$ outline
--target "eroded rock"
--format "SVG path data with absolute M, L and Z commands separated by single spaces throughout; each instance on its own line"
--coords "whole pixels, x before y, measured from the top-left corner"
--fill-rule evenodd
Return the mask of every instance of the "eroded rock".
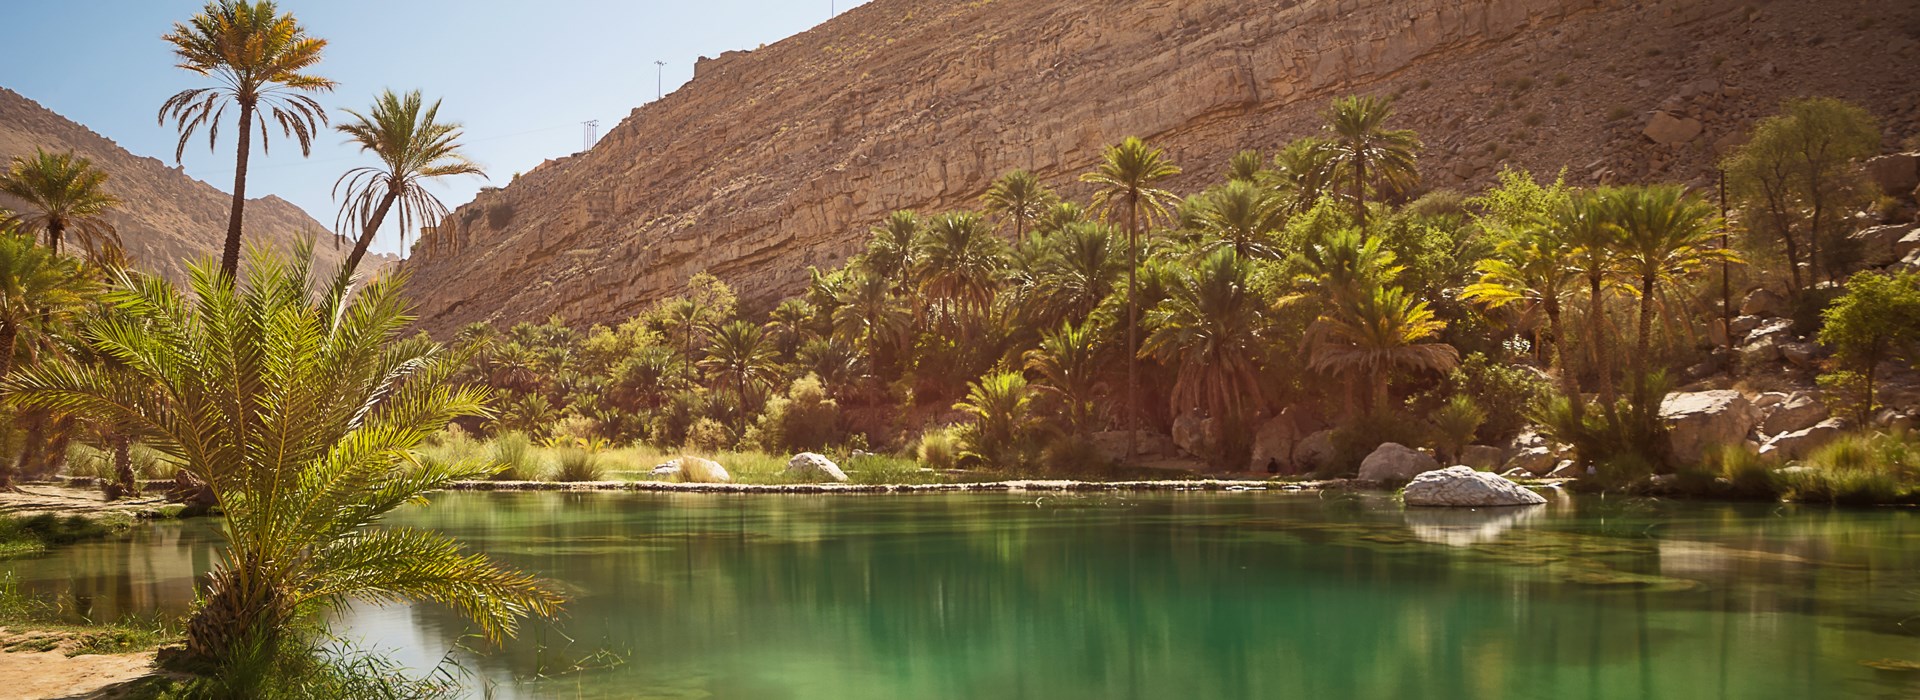
M 1403 498 L 1407 506 L 1444 507 L 1493 507 L 1539 505 L 1547 503 L 1545 498 L 1501 476 L 1479 471 L 1462 465 L 1418 474 L 1404 489 Z

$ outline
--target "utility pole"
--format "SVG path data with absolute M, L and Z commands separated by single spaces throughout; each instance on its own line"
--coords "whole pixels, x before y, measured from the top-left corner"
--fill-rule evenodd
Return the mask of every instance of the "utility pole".
M 663 69 L 667 62 L 656 60 L 655 63 L 657 67 L 657 90 L 656 101 L 663 98 L 664 94 L 663 83 Z
M 1722 269 L 1723 322 L 1730 362 L 1737 362 L 1737 355 L 1733 352 L 1734 342 L 1731 326 L 1734 312 L 1731 306 L 1730 273 L 1730 261 L 1723 258 Z M 1718 194 L 1720 213 L 1721 237 L 1722 249 L 1730 249 L 1730 226 L 1727 220 L 1728 211 L 1726 185 L 1726 173 L 1724 169 L 1718 169 Z
M 582 152 L 590 150 L 597 138 L 597 128 L 598 124 L 597 120 L 582 121 L 583 129 L 583 145 Z

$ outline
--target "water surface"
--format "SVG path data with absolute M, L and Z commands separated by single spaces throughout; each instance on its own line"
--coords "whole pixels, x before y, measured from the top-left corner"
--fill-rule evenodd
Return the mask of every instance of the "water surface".
M 345 635 L 424 667 L 451 653 L 497 698 L 1035 698 L 1676 698 L 1920 698 L 1920 674 L 1874 670 L 1862 662 L 1891 658 L 1920 662 L 1920 512 L 1581 499 L 1523 511 L 1408 511 L 1386 497 L 1255 494 L 801 496 L 678 494 L 448 494 L 394 518 L 398 524 L 442 529 L 501 559 L 557 580 L 573 599 L 564 620 L 532 626 L 504 649 L 486 651 L 457 616 L 434 606 L 360 607 L 335 620 Z M 71 610 L 99 617 L 187 610 L 195 577 L 216 560 L 213 522 L 158 524 L 121 541 L 84 544 L 41 559 L 0 563 Z

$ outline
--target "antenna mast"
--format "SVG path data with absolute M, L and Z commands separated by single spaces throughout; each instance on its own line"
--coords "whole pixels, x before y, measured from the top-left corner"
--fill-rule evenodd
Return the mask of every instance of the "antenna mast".
M 590 149 L 597 139 L 597 134 L 598 120 L 589 120 L 583 122 L 583 144 L 582 153 Z

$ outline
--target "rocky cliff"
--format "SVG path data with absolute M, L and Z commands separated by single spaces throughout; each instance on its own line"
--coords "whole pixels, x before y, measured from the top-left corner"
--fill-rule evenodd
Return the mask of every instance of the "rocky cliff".
M 971 205 L 996 174 L 1024 166 L 1072 196 L 1084 193 L 1073 180 L 1094 163 L 1102 146 L 1128 135 L 1148 136 L 1187 169 L 1175 190 L 1188 191 L 1218 177 L 1229 155 L 1246 147 L 1266 150 L 1313 131 L 1329 98 L 1353 92 L 1397 95 L 1401 124 L 1419 130 L 1429 146 L 1423 167 L 1434 187 L 1486 183 L 1503 163 L 1549 172 L 1566 167 L 1570 180 L 1651 179 L 1706 182 L 1718 153 L 1785 97 L 1824 93 L 1862 102 L 1886 120 L 1890 134 L 1913 134 L 1920 111 L 1912 66 L 1920 63 L 1920 5 L 1864 0 L 1034 0 L 875 0 L 801 35 L 755 50 L 702 61 L 691 84 L 634 112 L 589 152 L 543 164 L 501 189 L 484 192 L 424 239 L 410 263 L 426 327 L 441 332 L 471 321 L 512 322 L 557 314 L 573 322 L 607 322 L 629 316 L 705 269 L 735 285 L 750 302 L 798 291 L 810 265 L 835 266 L 862 243 L 866 228 L 895 208 L 934 211 Z
M 232 196 L 154 158 L 136 156 L 104 137 L 12 91 L 0 87 L 0 168 L 12 157 L 31 154 L 36 146 L 55 151 L 73 150 L 110 174 L 106 189 L 124 202 L 109 216 L 130 256 L 139 264 L 177 280 L 184 279 L 187 264 L 203 256 L 218 258 L 227 227 Z M 245 219 L 247 241 L 259 241 L 287 250 L 298 240 L 315 241 L 317 264 L 322 270 L 338 266 L 351 243 L 344 240 L 336 251 L 334 233 L 289 202 L 271 195 L 249 201 Z M 0 207 L 18 208 L 19 204 L 0 194 Z M 372 264 L 391 263 L 391 256 L 380 256 Z

